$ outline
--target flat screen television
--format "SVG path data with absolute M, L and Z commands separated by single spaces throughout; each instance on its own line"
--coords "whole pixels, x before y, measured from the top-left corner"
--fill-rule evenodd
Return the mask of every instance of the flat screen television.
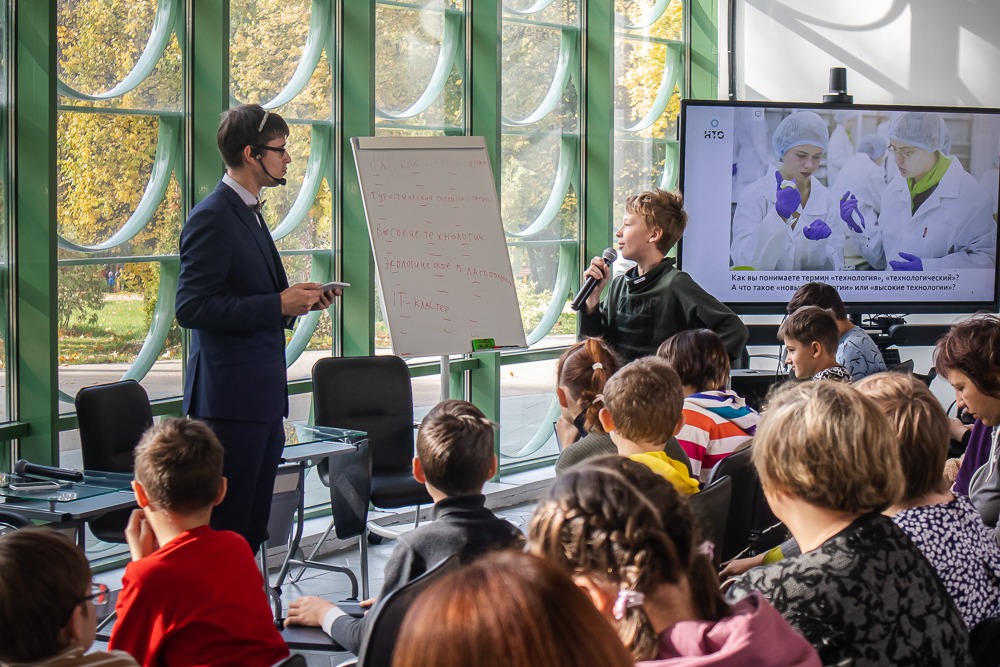
M 1000 187 L 1000 109 L 806 104 L 686 100 L 682 102 L 680 184 L 689 220 L 679 251 L 679 266 L 718 299 L 740 313 L 781 313 L 796 288 L 807 281 L 822 281 L 836 287 L 850 311 L 858 313 L 962 313 L 998 309 L 997 204 Z

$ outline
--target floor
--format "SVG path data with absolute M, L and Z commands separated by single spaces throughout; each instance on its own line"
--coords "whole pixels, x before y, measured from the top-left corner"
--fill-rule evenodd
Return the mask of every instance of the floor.
M 540 488 L 553 475 L 550 469 L 524 473 L 504 479 L 502 484 L 490 484 L 487 490 L 488 504 L 492 506 L 512 501 L 518 503 L 493 511 L 526 532 L 535 507 Z M 282 589 L 283 616 L 287 609 L 287 602 L 304 595 L 316 595 L 332 600 L 345 599 L 350 596 L 350 583 L 344 575 L 312 569 L 306 571 L 297 584 L 285 584 Z M 370 592 L 375 595 L 381 588 L 385 564 L 390 556 L 395 545 L 395 541 L 387 540 L 379 545 L 370 545 L 368 551 Z M 353 658 L 352 654 L 336 651 L 311 651 L 297 650 L 306 657 L 309 667 L 332 667 Z M 333 552 L 320 559 L 325 562 L 348 567 L 356 573 L 360 574 L 360 553 L 356 544 Z M 114 590 L 120 587 L 122 570 L 114 570 L 95 576 L 95 580 L 106 584 Z M 524 489 L 522 496 L 510 494 L 511 488 Z M 94 648 L 104 648 L 107 644 L 97 641 Z M 311 528 L 322 530 L 321 522 L 316 522 Z M 271 566 L 280 561 L 272 559 Z

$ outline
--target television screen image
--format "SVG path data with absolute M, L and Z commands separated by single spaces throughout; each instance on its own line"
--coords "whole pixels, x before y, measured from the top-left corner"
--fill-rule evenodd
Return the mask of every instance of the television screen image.
M 968 312 L 997 307 L 997 203 L 1000 190 L 1000 110 L 862 105 L 845 106 L 687 100 L 682 103 L 680 186 L 690 220 L 680 248 L 680 266 L 708 291 L 738 312 L 780 312 L 798 286 L 811 280 L 833 284 L 853 312 Z

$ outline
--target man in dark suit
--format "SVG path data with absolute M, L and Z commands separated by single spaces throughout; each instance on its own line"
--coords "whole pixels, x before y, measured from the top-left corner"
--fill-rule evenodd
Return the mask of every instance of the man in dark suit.
M 232 530 L 244 536 L 255 552 L 265 538 L 274 480 L 284 441 L 283 419 L 288 413 L 284 332 L 300 314 L 329 307 L 335 295 L 317 283 L 301 283 L 289 286 L 279 254 L 258 209 L 261 188 L 282 185 L 291 158 L 286 149 L 289 127 L 281 117 L 256 105 L 243 105 L 223 113 L 217 140 L 227 170 L 217 188 L 193 209 L 180 237 L 180 274 L 175 311 L 179 325 L 192 330 L 183 405 L 184 413 L 209 423 L 225 449 L 224 470 L 229 489 L 222 503 L 213 510 L 211 524 L 213 528 Z

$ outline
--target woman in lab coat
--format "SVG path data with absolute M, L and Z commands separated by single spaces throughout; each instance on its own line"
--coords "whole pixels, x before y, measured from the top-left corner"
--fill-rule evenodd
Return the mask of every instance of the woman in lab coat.
M 841 218 L 849 228 L 862 254 L 874 268 L 901 271 L 932 271 L 957 268 L 991 268 L 995 266 L 996 243 L 996 224 L 992 214 L 992 202 L 978 181 L 965 171 L 958 159 L 942 152 L 948 137 L 941 114 L 930 112 L 899 113 L 891 119 L 889 127 L 889 151 L 893 156 L 900 175 L 889 183 L 882 196 L 880 212 L 875 223 L 858 214 L 859 202 L 852 193 L 844 193 L 840 199 Z
M 817 114 L 809 111 L 791 113 L 781 121 L 772 136 L 772 147 L 780 163 L 777 170 L 770 171 L 745 188 L 738 200 L 733 222 L 731 254 L 733 266 L 743 266 L 758 270 L 833 270 L 841 264 L 834 259 L 838 250 L 830 241 L 832 230 L 825 220 L 833 200 L 828 190 L 814 175 L 828 146 L 829 136 L 826 124 Z

